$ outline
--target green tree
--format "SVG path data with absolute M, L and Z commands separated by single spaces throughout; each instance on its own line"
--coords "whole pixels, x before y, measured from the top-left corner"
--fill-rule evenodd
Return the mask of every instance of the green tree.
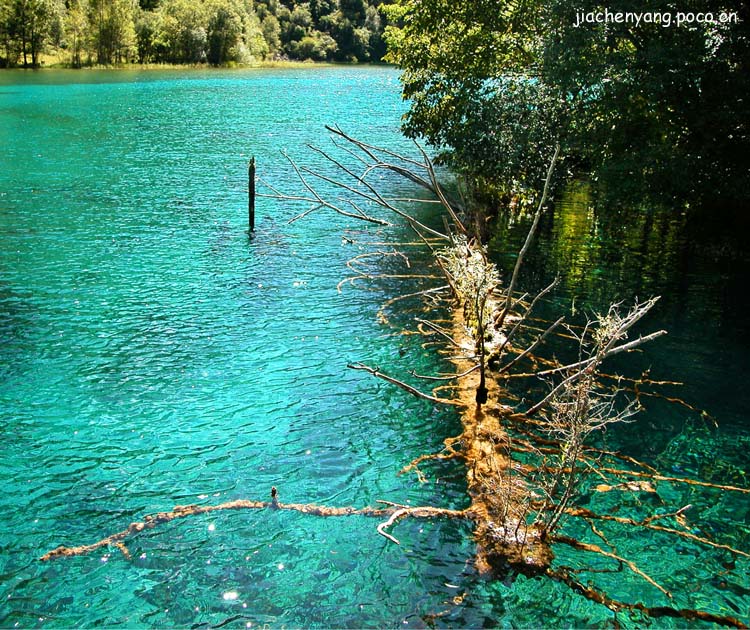
M 569 168 L 587 172 L 605 189 L 620 196 L 648 191 L 653 195 L 695 200 L 719 192 L 726 197 L 747 196 L 750 148 L 746 112 L 750 74 L 748 49 L 750 17 L 745 6 L 737 10 L 735 20 L 719 22 L 727 4 L 719 0 L 704 0 L 699 11 L 714 13 L 715 23 L 671 24 L 600 22 L 576 26 L 577 16 L 585 12 L 603 13 L 605 7 L 594 0 L 586 0 L 573 4 L 564 0 L 479 0 L 469 3 L 454 3 L 447 0 L 402 0 L 388 9 L 392 24 L 387 30 L 391 59 L 403 68 L 404 95 L 412 100 L 404 128 L 409 135 L 424 137 L 439 149 L 441 158 L 473 181 L 514 192 L 538 187 L 553 143 L 561 142 Z M 676 19 L 675 4 L 667 0 L 612 0 L 605 8 L 611 13 L 667 14 Z
M 198 63 L 206 60 L 207 56 L 208 33 L 207 28 L 209 17 L 207 8 L 204 3 L 195 3 L 190 0 L 163 0 L 159 8 L 160 20 L 160 32 L 157 46 L 160 51 L 160 60 L 176 63 Z
M 213 0 L 209 6 L 209 17 L 207 26 L 208 38 L 208 61 L 214 65 L 223 64 L 228 62 L 249 63 L 265 58 L 269 51 L 269 46 L 265 39 L 260 21 L 251 2 L 243 0 Z
M 338 9 L 338 4 L 337 0 L 311 0 L 309 3 L 311 14 L 316 24 L 320 24 L 320 20 L 326 16 L 334 12 Z
M 750 10 L 746 4 L 731 12 L 724 1 L 714 0 L 686 4 L 683 10 L 714 15 L 713 23 L 697 21 L 677 26 L 674 4 L 665 0 L 650 0 L 643 8 L 664 18 L 660 23 L 615 22 L 571 27 L 579 15 L 600 10 L 593 0 L 582 1 L 578 15 L 562 0 L 549 0 L 545 15 L 547 31 L 541 58 L 542 81 L 557 88 L 570 102 L 572 129 L 569 142 L 572 151 L 585 159 L 585 167 L 618 195 L 632 196 L 644 188 L 654 195 L 698 201 L 719 196 L 729 199 L 750 198 L 750 134 L 747 105 L 750 91 Z M 612 4 L 610 11 L 634 11 L 631 3 L 621 0 Z
M 332 60 L 338 48 L 337 43 L 329 34 L 314 30 L 309 35 L 305 35 L 299 42 L 292 42 L 290 48 L 290 53 L 295 57 L 301 59 L 308 59 L 318 61 Z
M 535 103 L 541 95 L 538 81 L 531 81 L 536 43 L 536 12 L 526 3 L 479 0 L 469 3 L 455 3 L 448 0 L 404 1 L 386 8 L 391 23 L 384 32 L 389 46 L 388 59 L 397 63 L 402 69 L 403 93 L 412 102 L 403 127 L 408 136 L 423 136 L 439 150 L 439 161 L 449 163 L 469 180 L 499 180 L 515 191 L 530 184 L 524 174 L 535 172 L 536 152 L 528 149 L 541 141 L 538 129 L 527 119 L 533 116 L 544 123 L 547 118 L 536 115 Z M 525 142 L 513 138 L 512 128 L 534 135 Z M 509 159 L 511 150 L 522 159 L 515 162 Z M 509 124 L 514 117 L 517 123 Z
M 10 0 L 0 0 L 0 44 L 2 45 L 3 55 L 0 59 L 0 67 L 6 67 L 15 65 L 20 55 L 20 42 L 17 36 L 17 20 L 14 8 L 14 3 Z
M 224 63 L 234 56 L 242 34 L 242 17 L 231 5 L 223 3 L 214 8 L 208 23 L 208 62 L 217 65 Z
M 325 30 L 331 34 L 337 44 L 337 59 L 344 61 L 366 61 L 371 59 L 371 39 L 379 38 L 380 33 L 375 33 L 366 26 L 367 8 L 364 3 L 355 2 L 341 5 L 347 9 L 338 10 L 321 20 Z M 379 22 L 371 21 L 372 26 L 380 26 Z
M 364 0 L 339 0 L 339 6 L 341 13 L 345 19 L 352 23 L 355 27 L 359 27 L 363 26 L 366 18 L 367 2 Z
M 281 33 L 279 22 L 275 15 L 268 13 L 262 19 L 260 23 L 261 31 L 269 50 L 269 54 L 276 54 L 280 49 L 281 45 L 281 41 L 280 37 Z
M 281 52 L 293 58 L 302 59 L 353 61 L 380 60 L 385 52 L 383 33 L 384 22 L 378 10 L 379 2 L 364 0 L 313 0 L 309 2 L 297 3 L 290 0 L 277 6 L 275 14 L 279 24 Z M 267 14 L 272 12 L 271 4 L 264 2 L 257 15 L 264 21 Z M 266 37 L 269 44 L 273 41 Z
M 88 0 L 70 0 L 64 22 L 64 41 L 69 54 L 72 67 L 79 68 L 83 65 L 83 55 L 87 48 L 86 43 L 89 31 L 88 12 Z
M 366 14 L 364 26 L 369 33 L 368 44 L 368 59 L 375 61 L 380 61 L 385 55 L 387 50 L 385 41 L 383 37 L 384 25 L 384 21 L 377 7 L 371 5 L 366 8 Z
M 132 60 L 137 52 L 137 45 L 134 19 L 137 6 L 137 0 L 90 0 L 89 9 L 89 20 L 92 30 L 92 41 L 97 63 L 107 65 L 115 63 L 121 63 Z
M 278 0 L 256 0 L 255 5 L 255 10 L 256 14 L 261 21 L 265 19 L 269 15 L 276 17 L 279 11 L 279 4 Z
M 0 68 L 4 68 L 10 65 L 9 57 L 11 56 L 11 40 L 9 30 L 9 20 L 6 14 L 6 4 L 1 2 L 0 3 L 0 47 L 2 51 L 0 54 Z
M 161 13 L 153 11 L 140 9 L 137 13 L 134 25 L 136 36 L 137 53 L 139 63 L 151 63 L 159 60 L 159 38 L 162 26 L 161 21 Z
M 238 50 L 238 54 L 236 60 L 241 63 L 253 63 L 267 58 L 271 52 L 271 46 L 269 42 L 266 38 L 266 33 L 263 29 L 263 25 L 254 10 L 248 10 L 243 21 L 243 38 Z
M 40 63 L 40 57 L 50 39 L 54 37 L 59 40 L 61 30 L 60 25 L 62 7 L 52 0 L 8 0 L 2 3 L 0 10 L 0 19 L 3 23 L 0 27 L 0 35 L 3 39 L 6 58 L 6 65 L 15 65 L 20 57 L 24 67 L 38 67 Z
M 288 19 L 282 24 L 282 39 L 285 43 L 298 42 L 309 33 L 313 25 L 313 20 L 309 5 L 305 3 L 296 6 L 289 14 Z

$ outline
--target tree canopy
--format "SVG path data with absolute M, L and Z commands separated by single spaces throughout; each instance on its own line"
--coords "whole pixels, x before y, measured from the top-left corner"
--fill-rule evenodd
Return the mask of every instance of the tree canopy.
M 424 137 L 440 150 L 441 159 L 469 178 L 478 178 L 511 193 L 537 188 L 554 145 L 560 142 L 569 168 L 587 173 L 605 189 L 620 198 L 643 192 L 693 202 L 711 195 L 734 200 L 748 198 L 750 163 L 750 53 L 750 12 L 746 5 L 733 9 L 721 0 L 688 3 L 681 14 L 669 0 L 614 0 L 605 5 L 593 0 L 570 3 L 565 0 L 478 0 L 467 4 L 445 0 L 400 0 L 388 9 L 392 24 L 385 33 L 390 46 L 389 58 L 403 68 L 403 91 L 412 104 L 405 121 L 407 135 Z
M 247 63 L 267 59 L 309 59 L 323 61 L 379 61 L 386 51 L 383 39 L 384 19 L 379 10 L 380 0 L 313 0 L 306 2 L 287 0 L 139 0 L 0 0 L 0 66 L 40 66 L 40 53 L 52 48 L 59 50 L 73 67 L 89 64 L 150 63 L 208 63 L 216 65 L 231 63 Z

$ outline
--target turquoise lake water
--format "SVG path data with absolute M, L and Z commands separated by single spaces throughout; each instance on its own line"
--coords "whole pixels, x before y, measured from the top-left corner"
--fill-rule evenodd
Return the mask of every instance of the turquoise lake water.
M 400 547 L 376 535 L 377 520 L 361 516 L 325 518 L 285 512 L 232 511 L 172 521 L 129 540 L 130 562 L 116 548 L 42 564 L 38 556 L 58 546 L 91 543 L 150 514 L 187 503 L 212 504 L 239 498 L 266 500 L 275 485 L 282 501 L 361 507 L 384 500 L 458 508 L 467 505 L 463 467 L 458 461 L 427 465 L 427 485 L 397 471 L 417 455 L 440 450 L 444 438 L 460 431 L 456 415 L 347 367 L 347 362 L 362 361 L 397 374 L 446 370 L 435 349 L 400 331 L 409 321 L 408 302 L 390 308 L 391 326 L 378 323 L 378 308 L 388 298 L 426 286 L 429 280 L 383 280 L 338 288 L 352 256 L 414 238 L 403 226 L 375 229 L 321 212 L 291 225 L 286 222 L 304 207 L 259 198 L 256 234 L 247 234 L 246 164 L 254 154 L 260 176 L 288 190 L 296 185 L 280 149 L 317 168 L 329 168 L 303 145 L 328 143 L 324 125 L 334 123 L 374 144 L 410 150 L 397 131 L 403 111 L 397 72 L 390 68 L 344 68 L 304 70 L 2 73 L 0 79 L 0 412 L 3 527 L 0 531 L 0 627 L 424 627 L 431 622 L 444 627 L 611 626 L 612 613 L 545 579 L 486 582 L 473 573 L 471 528 L 462 522 L 404 520 L 395 530 Z M 652 535 L 622 533 L 620 552 L 640 562 L 677 594 L 675 603 L 750 619 L 750 583 L 746 558 L 729 567 L 729 554 Z M 708 432 L 685 411 L 658 407 L 637 426 L 660 423 L 652 452 L 640 453 L 673 473 L 701 474 L 718 483 L 744 484 L 749 440 L 742 394 L 725 411 L 729 427 Z M 661 497 L 676 505 L 695 504 L 711 536 L 748 550 L 750 502 L 741 496 L 666 486 Z M 634 575 L 617 573 L 595 578 L 622 598 L 665 604 Z M 386 177 L 379 184 L 395 194 L 414 192 Z M 561 549 L 558 562 L 581 566 L 581 559 Z M 406 248 L 418 272 L 424 251 Z M 644 621 L 620 614 L 620 624 L 640 628 Z M 630 497 L 622 512 L 635 514 L 642 506 Z M 635 450 L 625 430 L 613 439 Z

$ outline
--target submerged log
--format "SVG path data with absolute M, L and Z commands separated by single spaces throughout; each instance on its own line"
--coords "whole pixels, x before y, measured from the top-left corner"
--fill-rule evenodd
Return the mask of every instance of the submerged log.
M 462 454 L 466 459 L 467 489 L 472 501 L 468 510 L 475 522 L 475 537 L 477 545 L 475 565 L 480 574 L 496 577 L 514 573 L 529 575 L 542 574 L 549 568 L 554 556 L 543 529 L 539 524 L 527 522 L 532 501 L 538 498 L 520 474 L 519 464 L 512 460 L 510 437 L 500 422 L 505 411 L 499 402 L 500 396 L 498 381 L 492 378 L 484 379 L 478 370 L 470 371 L 474 363 L 467 359 L 453 358 L 458 374 L 467 374 L 459 382 L 457 395 L 464 408 L 461 414 L 463 431 L 460 437 L 451 439 L 453 443 L 460 442 L 463 446 Z M 454 308 L 453 313 L 453 338 L 469 350 L 475 344 L 468 334 L 462 309 Z M 486 387 L 484 402 L 480 404 L 475 393 Z

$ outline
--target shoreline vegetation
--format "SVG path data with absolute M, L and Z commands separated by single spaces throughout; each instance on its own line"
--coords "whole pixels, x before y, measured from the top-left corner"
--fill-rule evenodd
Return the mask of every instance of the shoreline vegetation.
M 75 72 L 98 71 L 138 71 L 181 70 L 188 71 L 197 70 L 206 71 L 272 69 L 307 69 L 372 67 L 395 68 L 393 64 L 382 61 L 374 62 L 318 61 L 310 59 L 301 60 L 287 59 L 269 60 L 246 63 L 229 63 L 221 65 L 213 65 L 206 63 L 185 64 L 173 63 L 128 63 L 105 65 L 89 65 L 77 67 L 63 61 L 59 61 L 52 63 L 43 63 L 35 67 L 0 67 L 0 72 L 6 71 L 13 72 L 42 72 L 52 70 L 70 70 Z
M 208 0 L 197 4 L 187 0 L 44 0 L 0 0 L 0 67 L 36 67 L 64 62 L 73 67 L 163 63 L 169 64 L 254 65 L 260 62 L 280 60 L 351 62 L 381 61 L 386 51 L 384 35 L 388 20 L 376 0 L 317 1 L 299 4 L 291 0 Z
M 617 23 L 576 24 L 577 14 L 600 9 L 597 3 L 550 0 L 498 3 L 400 0 L 389 9 L 388 55 L 402 70 L 403 95 L 410 103 L 402 125 L 407 136 L 428 142 L 440 163 L 450 166 L 495 211 L 513 200 L 534 198 L 542 185 L 545 160 L 557 143 L 562 147 L 558 178 L 582 176 L 595 183 L 597 208 L 635 208 L 646 213 L 650 205 L 662 203 L 678 212 L 729 205 L 733 214 L 746 214 L 750 199 L 750 131 L 747 125 L 747 96 L 750 92 L 750 4 L 739 6 L 732 21 L 676 25 Z M 720 15 L 725 5 L 718 0 L 706 0 L 701 6 L 702 15 Z M 673 6 L 661 0 L 649 0 L 640 8 L 662 12 Z M 629 8 L 628 3 L 619 1 L 607 7 L 612 13 Z M 435 32 L 441 32 L 439 44 L 435 42 Z

